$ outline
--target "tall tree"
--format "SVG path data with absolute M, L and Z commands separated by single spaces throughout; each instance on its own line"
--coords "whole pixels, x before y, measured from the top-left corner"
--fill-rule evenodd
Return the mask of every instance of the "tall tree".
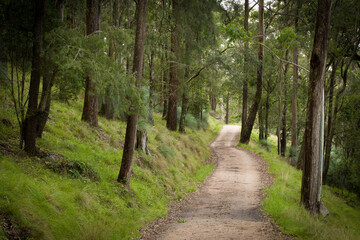
M 146 18 L 147 0 L 138 0 L 136 7 L 136 32 L 134 50 L 133 63 L 133 67 L 132 71 L 135 76 L 136 74 L 136 86 L 139 87 L 139 81 L 141 80 L 143 71 L 144 47 L 146 31 Z M 127 118 L 127 123 L 123 153 L 121 165 L 117 181 L 123 183 L 128 187 L 130 183 L 131 173 L 135 143 L 138 117 L 137 113 L 131 113 Z
M 247 117 L 247 111 L 248 91 L 248 59 L 249 43 L 245 40 L 244 47 L 244 53 L 245 51 L 244 60 L 244 78 L 242 100 L 242 116 L 241 120 L 242 128 L 243 126 L 244 128 Z M 245 0 L 245 4 L 244 23 L 244 29 L 248 35 L 249 28 L 248 26 L 249 10 L 249 0 Z
M 96 84 L 93 79 L 92 80 L 89 74 L 86 78 L 85 93 L 83 110 L 82 115 L 82 121 L 89 122 L 93 126 L 98 127 L 98 99 L 96 89 Z M 87 36 L 94 33 L 99 30 L 100 26 L 99 22 L 100 14 L 100 7 L 99 0 L 87 0 L 86 19 L 86 34 Z
M 257 113 L 261 100 L 262 95 L 263 73 L 263 61 L 264 51 L 263 47 L 264 37 L 264 0 L 259 0 L 259 36 L 258 55 L 257 78 L 256 90 L 253 102 L 251 107 L 249 111 L 249 115 L 244 126 L 242 127 L 241 132 L 240 143 L 249 143 L 250 137 L 255 120 Z
M 301 191 L 301 204 L 314 215 L 318 214 L 320 205 L 319 190 L 320 181 L 321 181 L 319 169 L 320 148 L 320 124 L 325 76 L 328 44 L 328 40 L 332 0 L 318 0 L 317 14 L 313 47 L 310 64 L 309 87 L 306 120 L 306 125 L 304 137 L 304 160 Z
M 171 50 L 172 56 L 171 54 L 170 70 L 169 93 L 167 115 L 167 123 L 166 125 L 169 130 L 176 131 L 177 127 L 177 117 L 178 85 L 178 62 L 177 64 L 178 58 L 179 45 L 178 36 L 178 30 L 179 26 L 178 19 L 180 12 L 180 6 L 177 0 L 172 0 L 172 12 L 173 26 L 171 32 Z
M 29 95 L 29 99 L 27 111 L 25 120 L 24 125 L 23 133 L 25 144 L 25 150 L 29 156 L 34 156 L 37 154 L 36 147 L 36 131 L 37 125 L 38 103 L 39 88 L 41 75 L 41 60 L 40 56 L 41 52 L 41 46 L 43 35 L 43 27 L 45 8 L 45 0 L 35 0 L 35 13 L 34 17 L 33 38 L 33 44 L 32 67 L 30 84 Z

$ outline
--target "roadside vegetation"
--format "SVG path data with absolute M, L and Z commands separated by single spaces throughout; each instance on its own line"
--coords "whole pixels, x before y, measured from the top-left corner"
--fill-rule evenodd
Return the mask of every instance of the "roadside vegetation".
M 276 137 L 270 137 L 267 141 L 263 140 L 259 141 L 255 131 L 251 138 L 250 145 L 240 144 L 241 147 L 257 153 L 265 160 L 269 163 L 269 172 L 273 177 L 273 184 L 269 187 L 265 187 L 266 198 L 263 202 L 263 207 L 265 211 L 278 226 L 283 233 L 294 236 L 298 239 L 327 239 L 331 240 L 346 239 L 359 239 L 360 233 L 360 211 L 359 202 L 356 198 L 356 194 L 346 193 L 338 189 L 324 185 L 322 188 L 322 200 L 331 214 L 327 217 L 320 216 L 314 217 L 299 204 L 300 198 L 302 173 L 294 167 L 287 163 L 287 160 L 277 154 L 276 141 Z
M 15 116 L 6 105 L 1 105 L 1 116 L 11 121 L 12 126 L 0 122 L 1 139 L 0 172 L 0 214 L 5 226 L 0 229 L 0 239 L 6 239 L 4 235 L 15 237 L 21 236 L 36 239 L 128 239 L 140 237 L 137 231 L 148 222 L 167 213 L 167 206 L 170 201 L 183 198 L 187 192 L 195 191 L 198 184 L 204 180 L 215 166 L 206 162 L 210 155 L 209 144 L 222 126 L 210 116 L 208 120 L 209 124 L 206 128 L 197 129 L 196 119 L 188 119 L 193 128 L 187 128 L 187 135 L 168 131 L 159 113 L 155 115 L 155 126 L 146 125 L 148 133 L 150 156 L 139 152 L 135 153 L 132 178 L 129 190 L 116 180 L 121 160 L 126 123 L 115 120 L 99 119 L 99 128 L 91 128 L 88 123 L 80 121 L 81 111 L 81 104 L 78 100 L 67 103 L 55 101 L 50 113 L 50 118 L 42 138 L 38 140 L 38 145 L 45 156 L 29 158 L 17 147 L 19 139 Z M 7 101 L 3 95 L 2 100 Z

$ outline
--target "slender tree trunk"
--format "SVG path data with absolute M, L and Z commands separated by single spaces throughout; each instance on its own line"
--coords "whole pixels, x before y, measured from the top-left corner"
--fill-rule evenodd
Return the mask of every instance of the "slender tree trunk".
M 262 95 L 263 73 L 263 60 L 264 52 L 263 48 L 264 36 L 264 0 L 259 0 L 259 37 L 258 56 L 257 77 L 257 81 L 256 90 L 253 102 L 249 112 L 249 115 L 244 126 L 242 127 L 240 141 L 242 143 L 249 143 L 250 137 L 255 120 L 261 99 Z
M 263 105 L 264 105 L 261 100 L 261 102 L 259 108 L 258 114 L 259 128 L 259 140 L 263 140 L 265 137 L 264 122 L 263 109 Z
M 43 87 L 40 101 L 38 109 L 39 112 L 37 124 L 37 137 L 40 138 L 42 137 L 42 134 L 48 119 L 50 109 L 51 101 L 51 92 L 55 81 L 55 77 L 58 70 L 56 69 L 55 68 L 51 74 L 44 74 L 43 77 Z
M 323 180 L 323 184 L 325 185 L 330 162 L 330 158 L 331 148 L 333 136 L 333 119 L 334 115 L 333 100 L 335 82 L 335 78 L 337 66 L 337 62 L 338 61 L 334 60 L 332 66 L 332 72 L 330 78 L 329 94 L 328 105 L 328 113 L 327 130 L 327 134 L 325 146 L 325 156 L 324 163 Z
M 45 0 L 35 0 L 35 9 L 33 35 L 33 46 L 32 67 L 30 83 L 29 96 L 28 106 L 25 120 L 23 132 L 25 144 L 25 149 L 26 153 L 30 156 L 34 156 L 37 154 L 36 147 L 36 130 L 37 126 L 38 104 L 38 99 L 40 82 L 41 74 L 41 58 L 40 60 L 42 38 L 43 36 L 43 27 L 45 8 Z
M 228 91 L 226 99 L 226 111 L 225 120 L 225 124 L 228 124 L 229 122 L 229 105 L 230 95 Z
M 135 74 L 137 79 L 136 85 L 139 87 L 139 82 L 142 77 L 143 68 L 144 48 L 146 29 L 146 16 L 147 0 L 138 0 L 136 7 L 136 32 L 134 49 L 133 68 L 133 74 Z M 136 135 L 138 115 L 136 114 L 130 114 L 127 119 L 127 125 L 122 159 L 121 166 L 117 181 L 123 183 L 129 188 L 133 159 Z
M 292 110 L 291 131 L 291 145 L 295 154 L 294 158 L 296 158 L 298 142 L 297 125 L 297 91 L 298 71 L 298 65 L 297 67 L 298 61 L 298 46 L 294 46 L 293 49 L 293 62 L 296 64 L 293 64 L 293 82 L 292 103 Z M 295 23 L 295 33 L 299 32 L 298 31 L 298 16 L 300 8 L 301 1 L 297 0 L 296 10 Z
M 329 25 L 330 25 L 331 0 L 319 0 L 318 3 L 317 17 L 315 31 L 314 41 L 310 64 L 310 70 L 308 100 L 307 106 L 306 125 L 304 137 L 304 161 L 301 191 L 301 204 L 314 215 L 315 215 L 319 212 L 320 200 L 318 196 L 319 187 L 321 179 L 319 175 L 319 167 L 320 147 L 320 122 L 322 105 L 321 107 L 323 94 L 326 65 L 328 42 Z
M 172 15 L 174 23 L 173 28 L 171 32 L 171 51 L 172 55 L 170 65 L 170 71 L 169 94 L 168 106 L 167 121 L 167 128 L 172 131 L 176 131 L 177 127 L 177 111 L 178 89 L 178 50 L 179 46 L 178 37 L 178 27 L 177 17 L 179 13 L 179 4 L 177 0 L 173 0 L 172 5 Z
M 245 41 L 244 46 L 245 55 L 244 56 L 244 82 L 243 86 L 242 115 L 241 124 L 243 129 L 245 126 L 245 125 L 247 118 L 247 111 L 248 91 L 248 73 L 247 75 L 248 69 L 248 56 L 249 46 L 248 42 Z M 244 24 L 244 28 L 247 34 L 248 34 L 248 28 L 249 8 L 249 0 L 245 0 L 245 5 Z
M 278 150 L 278 155 L 282 154 L 281 153 L 281 99 L 282 79 L 281 81 L 282 75 L 282 61 L 280 60 L 279 74 L 278 91 L 278 121 L 277 132 Z
M 189 100 L 187 92 L 188 91 L 187 88 L 186 83 L 183 89 L 182 102 L 180 119 L 179 126 L 179 132 L 184 133 L 185 133 L 186 120 L 186 116 L 188 108 L 188 100 Z M 186 57 L 187 65 L 186 63 L 185 74 L 185 79 L 188 79 L 190 74 L 189 65 L 189 50 L 187 46 L 186 51 L 187 49 Z
M 98 127 L 98 99 L 96 89 L 96 83 L 90 78 L 89 74 L 86 78 L 84 103 L 82 115 L 82 121 L 88 122 L 91 126 Z M 99 0 L 87 0 L 86 19 L 86 35 L 90 35 L 99 30 L 99 25 L 100 9 Z
M 149 62 L 149 98 L 148 115 L 148 120 L 153 126 L 154 124 L 153 107 L 153 101 L 154 83 L 154 79 L 153 75 L 154 63 L 153 58 L 154 60 L 154 52 L 151 52 Z
M 269 97 L 269 93 L 268 91 L 266 96 L 265 113 L 265 139 L 267 140 L 269 135 L 268 130 L 269 132 L 269 112 L 270 106 Z
M 169 75 L 168 69 L 165 68 L 163 72 L 162 87 L 163 106 L 163 112 L 162 117 L 163 119 L 167 119 L 167 113 L 168 101 L 167 103 L 168 95 L 168 90 L 169 92 L 168 85 L 168 73 Z M 164 47 L 164 53 L 165 51 L 164 57 L 165 61 L 165 65 L 166 67 L 168 63 L 167 50 L 167 44 L 165 44 Z
M 1 26 L 0 24 L 0 35 L 1 33 L 0 40 L 0 50 L 1 48 L 0 55 L 0 82 L 7 83 L 8 83 L 8 62 L 7 51 L 7 47 L 5 43 L 5 41 L 2 37 L 5 33 L 5 29 L 2 24 Z
M 283 110 L 282 129 L 281 149 L 281 154 L 284 158 L 285 157 L 286 149 L 286 134 L 287 128 L 286 130 L 287 124 L 286 125 L 287 119 L 287 79 L 287 75 L 289 64 L 287 63 L 285 64 L 284 75 L 284 93 Z M 288 60 L 288 55 L 289 51 L 287 49 L 286 51 L 285 60 Z

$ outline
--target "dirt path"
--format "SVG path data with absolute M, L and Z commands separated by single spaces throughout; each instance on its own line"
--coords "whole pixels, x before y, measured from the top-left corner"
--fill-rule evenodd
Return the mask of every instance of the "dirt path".
M 253 154 L 235 147 L 239 138 L 240 126 L 225 125 L 211 146 L 218 159 L 218 166 L 201 188 L 171 220 L 158 228 L 157 235 L 148 236 L 148 239 L 184 240 L 197 239 L 277 239 L 280 235 L 266 219 L 265 219 L 260 211 L 261 197 L 261 190 L 263 186 L 261 182 L 261 172 L 259 168 L 260 163 Z

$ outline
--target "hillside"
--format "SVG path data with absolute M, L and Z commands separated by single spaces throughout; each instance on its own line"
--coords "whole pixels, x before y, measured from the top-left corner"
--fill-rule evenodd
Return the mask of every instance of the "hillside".
M 38 141 L 38 145 L 44 153 L 44 158 L 29 158 L 18 148 L 19 130 L 9 101 L 3 97 L 5 104 L 0 106 L 1 118 L 10 120 L 12 124 L 0 122 L 0 153 L 0 211 L 2 224 L 6 233 L 0 230 L 0 239 L 6 239 L 5 234 L 9 237 L 31 237 L 35 239 L 128 239 L 139 237 L 137 230 L 153 219 L 165 215 L 167 211 L 167 205 L 171 200 L 183 198 L 186 193 L 196 190 L 196 186 L 212 171 L 214 165 L 205 163 L 210 155 L 209 144 L 220 128 L 220 124 L 209 116 L 209 125 L 205 131 L 188 128 L 186 134 L 168 131 L 165 126 L 165 122 L 159 114 L 155 114 L 155 126 L 148 126 L 150 156 L 137 152 L 135 157 L 130 192 L 116 181 L 120 166 L 126 123 L 99 117 L 99 128 L 92 128 L 86 123 L 80 121 L 81 111 L 81 102 L 64 103 L 55 101 L 50 112 L 50 117 L 42 139 Z

